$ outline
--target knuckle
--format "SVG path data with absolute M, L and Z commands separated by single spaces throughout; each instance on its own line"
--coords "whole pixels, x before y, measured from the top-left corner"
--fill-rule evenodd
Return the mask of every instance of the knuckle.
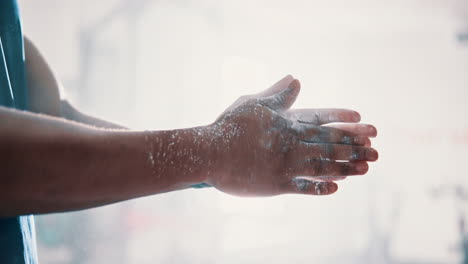
M 296 147 L 292 144 L 281 144 L 281 146 L 278 146 L 275 154 L 279 156 L 283 165 L 287 166 L 292 165 L 295 160 L 297 160 L 297 156 L 300 156 Z
M 350 175 L 352 169 L 352 165 L 349 163 L 344 163 L 342 164 L 341 165 L 341 175 Z
M 340 135 L 341 140 L 339 141 L 343 144 L 350 145 L 355 144 L 357 140 L 356 139 L 356 138 L 352 136 L 346 135 L 342 133 L 342 135 Z
M 283 173 L 281 173 L 285 176 L 287 177 L 285 178 L 292 177 L 295 175 L 295 171 L 292 167 L 288 166 L 285 166 L 284 170 L 283 168 Z
M 331 144 L 325 144 L 322 148 L 322 149 L 324 153 L 326 158 L 335 158 L 337 153 L 339 150 L 339 149 L 337 145 L 336 147 Z
M 259 105 L 257 104 L 263 105 L 263 103 L 265 100 L 257 98 L 253 98 L 248 96 L 243 102 L 244 103 L 248 105 L 252 106 Z
M 250 96 L 248 95 L 242 95 L 244 96 L 240 96 L 234 103 L 234 105 L 239 105 L 243 103 L 244 103 L 249 100 Z
M 316 186 L 316 194 L 327 194 L 328 192 L 328 185 L 324 182 L 320 182 L 322 183 L 317 183 Z
M 241 101 L 246 101 L 250 99 L 251 98 L 253 97 L 250 95 L 243 95 L 241 96 L 236 100 Z
M 350 153 L 350 160 L 359 160 L 362 156 L 362 152 L 359 147 L 351 146 Z
M 298 191 L 301 192 L 307 192 L 312 184 L 312 182 L 304 179 L 298 178 L 296 178 L 292 180 L 294 188 Z
M 319 176 L 324 175 L 325 175 L 326 170 L 326 166 L 325 161 L 319 160 L 321 161 L 315 161 L 314 164 L 313 169 L 314 167 L 313 175 Z
M 325 142 L 329 142 L 331 138 L 332 134 L 330 128 L 320 126 L 320 127 L 317 128 L 317 133 L 320 141 Z
M 319 112 L 314 112 L 313 117 L 313 122 L 316 124 L 320 124 L 321 122 L 321 113 Z

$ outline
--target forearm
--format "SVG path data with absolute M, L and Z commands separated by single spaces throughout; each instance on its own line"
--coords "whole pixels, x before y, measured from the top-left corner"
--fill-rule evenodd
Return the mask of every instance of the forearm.
M 122 129 L 127 130 L 128 128 L 117 124 L 88 115 L 83 113 L 78 110 L 66 100 L 64 100 L 60 103 L 62 104 L 61 110 L 63 118 L 81 123 L 91 125 L 99 128 L 116 129 Z M 212 187 L 205 183 L 201 183 L 190 186 L 192 188 L 201 188 Z M 184 188 L 180 188 L 179 190 L 186 189 Z
M 214 159 L 216 155 L 209 146 L 213 138 L 205 127 L 171 131 L 149 132 L 135 132 L 102 130 L 54 118 L 0 108 L 0 134 L 0 154 L 3 172 L 0 177 L 2 182 L 0 193 L 0 216 L 7 216 L 34 213 L 43 213 L 75 210 L 98 206 L 137 197 L 176 190 L 204 181 L 207 174 L 214 170 Z

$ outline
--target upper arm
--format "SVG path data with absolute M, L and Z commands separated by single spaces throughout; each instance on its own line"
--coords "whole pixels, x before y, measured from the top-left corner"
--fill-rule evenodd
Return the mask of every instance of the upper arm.
M 26 37 L 24 37 L 25 59 L 26 76 L 29 93 L 29 107 L 32 112 L 36 112 L 54 116 L 62 116 L 61 108 L 60 89 L 61 84 L 35 45 Z
M 32 41 L 25 37 L 24 41 L 26 61 L 26 74 L 29 92 L 29 104 L 31 112 L 41 113 L 53 116 L 60 117 L 86 124 L 104 128 L 111 128 L 115 129 L 124 127 L 81 113 L 66 100 L 61 100 L 65 96 L 60 94 L 61 90 L 63 90 L 60 82 L 49 66 L 46 61 Z

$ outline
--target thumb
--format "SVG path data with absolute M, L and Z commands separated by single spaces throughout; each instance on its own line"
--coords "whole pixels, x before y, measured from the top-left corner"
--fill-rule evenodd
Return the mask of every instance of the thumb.
M 296 79 L 294 79 L 289 85 L 287 88 L 282 90 L 277 93 L 267 97 L 262 101 L 264 101 L 264 105 L 268 107 L 273 110 L 286 110 L 290 108 L 292 106 L 296 99 L 300 91 L 300 82 Z
M 260 97 L 267 97 L 276 94 L 281 91 L 287 88 L 288 86 L 294 79 L 292 75 L 287 75 L 280 80 L 274 84 L 269 88 L 257 94 Z

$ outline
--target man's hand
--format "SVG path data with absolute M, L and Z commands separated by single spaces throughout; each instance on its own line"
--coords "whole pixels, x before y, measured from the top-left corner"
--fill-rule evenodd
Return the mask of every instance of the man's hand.
M 368 169 L 367 161 L 375 161 L 378 157 L 377 151 L 371 148 L 369 137 L 376 137 L 376 130 L 372 125 L 357 124 L 360 120 L 359 114 L 355 111 L 339 109 L 309 109 L 289 110 L 300 91 L 299 81 L 287 76 L 267 90 L 258 94 L 241 97 L 218 118 L 210 127 L 214 133 L 219 162 L 216 170 L 208 176 L 206 182 L 224 192 L 244 196 L 268 196 L 289 193 L 297 193 L 321 195 L 336 193 L 337 185 L 332 181 L 351 175 L 365 174 Z M 348 124 L 328 124 L 333 122 L 340 122 Z

